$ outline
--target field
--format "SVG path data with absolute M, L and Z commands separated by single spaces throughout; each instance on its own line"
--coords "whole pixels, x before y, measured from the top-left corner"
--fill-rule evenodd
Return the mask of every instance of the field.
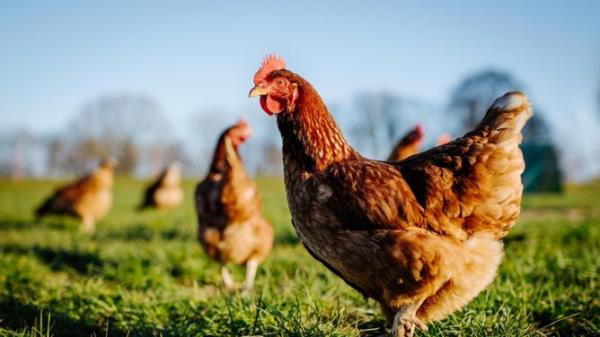
M 153 211 L 138 213 L 133 210 L 139 200 L 143 182 L 119 177 L 115 190 L 115 204 L 108 217 L 100 222 L 96 234 L 79 234 L 77 221 L 63 218 L 48 218 L 39 223 L 33 220 L 30 210 L 59 183 L 51 181 L 0 182 L 0 336 L 238 336 L 251 335 L 274 336 L 371 336 L 383 331 L 384 322 L 376 303 L 363 298 L 309 256 L 299 242 L 291 226 L 281 180 L 260 178 L 266 217 L 276 226 L 276 244 L 271 256 L 259 269 L 256 288 L 252 293 L 224 292 L 219 285 L 218 265 L 207 259 L 196 241 L 196 221 L 191 198 L 194 182 L 186 182 L 186 204 L 178 210 L 164 213 Z M 535 195 L 525 197 L 522 216 L 505 242 L 506 255 L 495 282 L 462 311 L 441 322 L 431 325 L 429 331 L 418 336 L 599 336 L 600 331 L 600 181 L 584 186 L 569 186 L 564 196 Z M 243 268 L 233 268 L 237 281 L 243 280 Z

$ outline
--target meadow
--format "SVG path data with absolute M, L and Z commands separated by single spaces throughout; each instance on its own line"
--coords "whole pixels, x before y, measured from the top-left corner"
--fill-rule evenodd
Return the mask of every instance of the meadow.
M 258 179 L 262 191 L 264 213 L 276 228 L 275 248 L 269 258 L 260 266 L 255 290 L 249 293 L 221 289 L 217 264 L 207 259 L 196 240 L 196 218 L 192 204 L 193 180 L 185 183 L 186 203 L 177 210 L 166 212 L 153 211 L 135 212 L 135 207 L 140 200 L 144 182 L 120 177 L 116 182 L 114 207 L 106 218 L 99 222 L 95 234 L 80 234 L 76 220 L 57 217 L 35 221 L 31 211 L 60 181 L 0 181 L 0 336 L 364 336 L 382 334 L 385 323 L 375 302 L 365 299 L 308 255 L 291 227 L 281 179 Z M 496 280 L 467 307 L 447 319 L 431 325 L 428 332 L 419 332 L 420 336 L 600 336 L 600 181 L 585 185 L 569 185 L 564 195 L 536 195 L 524 197 L 522 216 L 505 241 L 505 257 Z M 236 267 L 232 269 L 238 283 L 243 280 L 243 268 Z

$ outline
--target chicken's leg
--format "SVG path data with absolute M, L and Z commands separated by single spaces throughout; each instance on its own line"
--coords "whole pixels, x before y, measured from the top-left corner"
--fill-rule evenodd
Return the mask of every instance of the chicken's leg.
M 252 258 L 247 261 L 246 266 L 246 275 L 245 286 L 245 290 L 251 290 L 253 287 L 256 274 L 258 265 L 258 261 L 254 258 Z
M 82 219 L 81 227 L 81 231 L 85 233 L 93 233 L 95 230 L 95 222 L 93 217 L 91 217 L 87 216 Z
M 426 331 L 427 329 L 426 325 L 418 318 L 416 316 L 416 312 L 419 307 L 422 303 L 422 301 L 417 304 L 405 306 L 398 311 L 396 313 L 393 320 L 392 331 L 392 337 L 412 337 L 414 334 L 416 328 Z
M 233 289 L 234 287 L 234 281 L 229 271 L 225 265 L 224 264 L 221 268 L 220 273 L 221 273 L 222 281 L 226 289 Z

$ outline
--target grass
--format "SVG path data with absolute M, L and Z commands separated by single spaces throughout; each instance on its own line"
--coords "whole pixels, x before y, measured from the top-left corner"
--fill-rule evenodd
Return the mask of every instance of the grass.
M 115 204 L 108 217 L 99 223 L 94 235 L 79 234 L 77 221 L 63 218 L 50 218 L 38 223 L 31 217 L 31 211 L 58 183 L 48 181 L 0 182 L 0 336 L 362 336 L 380 333 L 385 325 L 376 303 L 364 299 L 308 255 L 291 228 L 282 182 L 277 179 L 260 179 L 266 216 L 276 227 L 276 244 L 271 256 L 259 269 L 255 291 L 245 295 L 238 292 L 224 292 L 219 285 L 218 265 L 207 259 L 196 241 L 196 221 L 191 199 L 194 182 L 186 182 L 186 204 L 175 211 L 162 213 L 155 211 L 136 213 L 134 208 L 139 200 L 143 182 L 120 178 L 115 187 Z M 586 186 L 568 186 L 566 195 L 556 196 L 539 195 L 526 197 L 522 216 L 506 241 L 506 255 L 496 281 L 464 309 L 445 320 L 431 325 L 429 331 L 418 336 L 600 336 L 600 181 Z M 239 282 L 243 277 L 243 268 L 233 268 L 234 275 Z

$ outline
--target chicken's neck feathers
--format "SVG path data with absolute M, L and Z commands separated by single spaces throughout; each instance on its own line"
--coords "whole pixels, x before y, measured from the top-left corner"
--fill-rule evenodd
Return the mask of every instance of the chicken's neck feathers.
M 343 161 L 360 155 L 351 147 L 339 128 L 320 96 L 308 82 L 301 80 L 300 95 L 293 111 L 278 115 L 278 124 L 282 137 L 284 154 L 289 154 L 297 161 L 301 161 L 305 169 L 321 171 L 334 163 Z
M 236 165 L 241 162 L 241 160 L 237 148 L 226 135 L 222 135 L 219 139 L 213 157 L 209 172 L 222 174 L 234 167 L 244 167 L 241 165 Z

